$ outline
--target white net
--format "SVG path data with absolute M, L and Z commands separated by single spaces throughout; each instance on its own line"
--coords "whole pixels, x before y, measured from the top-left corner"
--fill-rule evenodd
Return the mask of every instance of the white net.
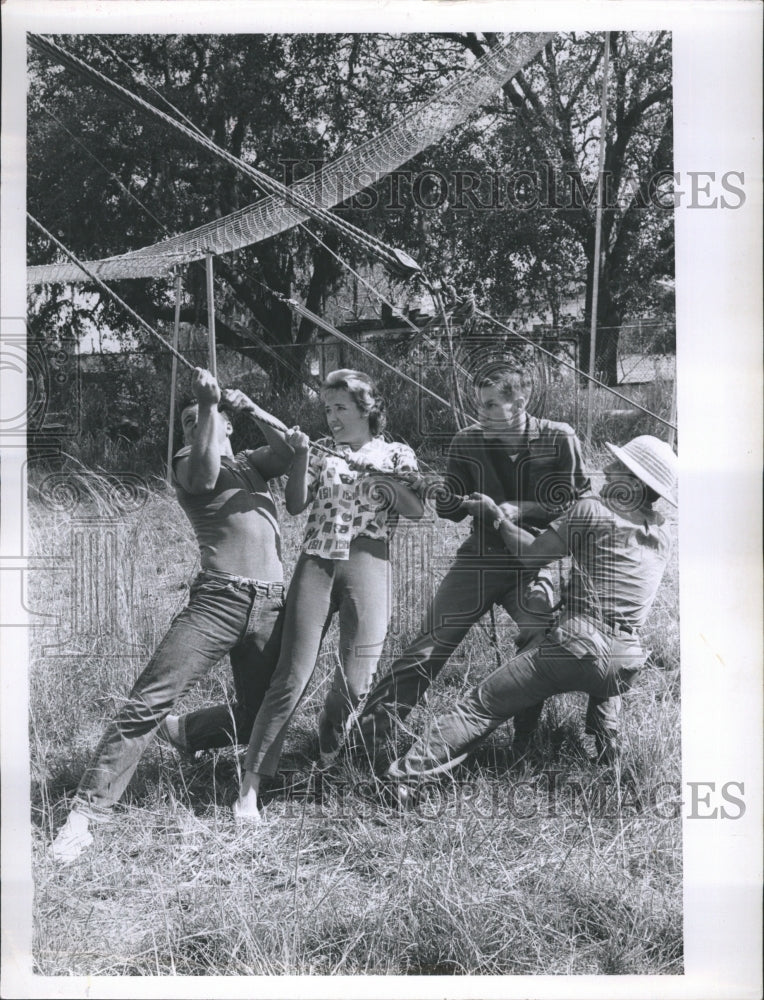
M 535 56 L 553 36 L 549 33 L 513 34 L 448 84 L 424 105 L 408 113 L 383 132 L 349 151 L 311 176 L 297 182 L 292 189 L 304 200 L 323 209 L 336 205 L 379 180 L 437 141 L 464 120 Z M 174 265 L 200 259 L 208 253 L 222 254 L 262 241 L 310 218 L 310 213 L 290 204 L 282 197 L 270 195 L 243 209 L 193 230 L 137 251 L 95 262 L 85 262 L 86 266 L 103 280 L 167 275 Z M 70 262 L 28 267 L 27 284 L 88 281 L 81 269 Z

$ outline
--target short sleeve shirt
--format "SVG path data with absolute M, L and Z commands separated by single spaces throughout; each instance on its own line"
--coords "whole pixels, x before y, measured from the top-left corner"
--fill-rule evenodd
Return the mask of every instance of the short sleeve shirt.
M 390 502 L 384 490 L 370 491 L 363 482 L 364 474 L 351 467 L 344 458 L 328 455 L 315 448 L 310 453 L 308 472 L 308 494 L 313 500 L 302 548 L 303 553 L 336 560 L 348 559 L 351 539 L 361 536 L 389 540 L 397 523 L 397 515 L 390 512 Z M 349 447 L 337 444 L 329 437 L 316 442 L 346 455 L 356 461 L 369 464 L 383 471 L 398 472 L 416 472 L 418 467 L 415 454 L 409 446 L 396 442 L 387 442 L 377 436 L 354 453 Z
M 639 511 L 624 513 L 613 509 L 600 499 L 592 497 L 579 499 L 565 514 L 550 525 L 566 544 L 572 557 L 572 569 L 565 600 L 569 611 L 599 620 L 623 622 L 635 628 L 642 627 L 656 594 L 671 550 L 670 534 L 660 513 Z
M 544 528 L 577 499 L 590 491 L 590 481 L 584 470 L 580 444 L 572 428 L 566 424 L 542 419 L 528 415 L 526 432 L 519 452 L 511 457 L 500 441 L 489 439 L 478 424 L 457 432 L 449 448 L 446 482 L 448 487 L 436 501 L 438 516 L 459 522 L 468 515 L 461 504 L 462 496 L 475 492 L 486 494 L 499 505 L 506 501 L 535 505 L 535 512 L 521 512 L 521 522 L 525 527 Z M 475 517 L 469 544 L 486 551 L 504 552 L 504 544 L 490 522 Z

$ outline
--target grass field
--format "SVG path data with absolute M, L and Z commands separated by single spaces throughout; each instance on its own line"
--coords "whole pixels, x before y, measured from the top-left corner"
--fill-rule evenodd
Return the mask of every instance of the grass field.
M 105 722 L 120 705 L 135 677 L 185 599 L 198 554 L 189 528 L 171 493 L 155 488 L 120 514 L 95 477 L 74 510 L 64 487 L 36 482 L 30 490 L 30 534 L 34 554 L 61 559 L 60 567 L 35 574 L 29 606 L 59 618 L 58 627 L 35 629 L 31 656 L 30 705 L 35 898 L 34 963 L 38 975 L 224 975 L 287 974 L 680 974 L 682 962 L 678 585 L 676 560 L 670 565 L 644 636 L 653 653 L 624 707 L 621 763 L 612 770 L 591 764 L 582 735 L 584 695 L 567 695 L 548 703 L 534 751 L 520 763 L 509 754 L 510 729 L 502 726 L 454 780 L 432 787 L 410 811 L 395 811 L 381 800 L 372 771 L 364 761 L 346 757 L 321 780 L 314 771 L 316 718 L 336 658 L 333 629 L 289 736 L 280 774 L 267 794 L 266 822 L 255 829 L 237 829 L 231 815 L 242 754 L 227 749 L 187 761 L 156 743 L 149 748 L 122 803 L 116 823 L 95 829 L 95 846 L 69 868 L 58 868 L 45 854 Z M 393 622 L 381 668 L 416 631 L 430 585 L 444 570 L 465 528 L 430 519 L 399 539 Z M 410 723 L 416 728 L 497 665 L 512 649 L 512 623 L 499 613 L 473 630 Z M 184 700 L 183 710 L 220 700 L 230 690 L 228 660 Z M 287 574 L 295 563 L 304 520 L 282 514 Z

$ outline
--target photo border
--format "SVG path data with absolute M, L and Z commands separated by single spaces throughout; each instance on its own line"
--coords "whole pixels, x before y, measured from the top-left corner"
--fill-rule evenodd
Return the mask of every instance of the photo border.
M 25 314 L 25 31 L 44 33 L 131 32 L 266 32 L 504 30 L 670 30 L 673 34 L 675 142 L 675 169 L 683 179 L 696 172 L 743 171 L 745 200 L 735 211 L 682 205 L 676 209 L 676 282 L 680 503 L 679 539 L 682 700 L 685 971 L 683 976 L 575 977 L 221 977 L 42 978 L 31 974 L 32 897 L 28 751 L 27 634 L 23 594 L 24 441 L 20 433 L 1 438 L 2 498 L 0 603 L 7 626 L 1 629 L 0 759 L 2 764 L 3 997 L 213 997 L 354 995 L 362 978 L 365 997 L 571 997 L 754 998 L 761 990 L 762 705 L 761 692 L 761 277 L 762 273 L 761 122 L 761 5 L 753 2 L 662 3 L 631 2 L 549 3 L 340 2 L 327 9 L 308 0 L 286 4 L 159 0 L 45 2 L 6 0 L 2 7 L 3 47 L 0 319 Z M 710 817 L 718 790 L 729 781 L 743 783 L 745 814 L 735 821 Z M 0 418 L 7 419 L 25 406 L 26 380 L 3 368 Z

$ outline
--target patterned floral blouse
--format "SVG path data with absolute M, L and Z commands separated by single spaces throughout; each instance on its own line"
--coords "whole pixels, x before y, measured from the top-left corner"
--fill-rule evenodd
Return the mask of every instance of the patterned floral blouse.
M 351 539 L 359 536 L 390 539 L 397 523 L 397 515 L 390 512 L 390 497 L 385 495 L 384 487 L 370 491 L 367 476 L 349 466 L 344 459 L 312 449 L 308 469 L 308 494 L 313 500 L 302 548 L 303 553 L 329 559 L 343 560 L 348 558 Z M 355 452 L 345 445 L 335 443 L 332 438 L 323 438 L 317 443 L 383 470 L 409 472 L 418 472 L 416 456 L 410 446 L 396 442 L 387 442 L 376 436 Z

